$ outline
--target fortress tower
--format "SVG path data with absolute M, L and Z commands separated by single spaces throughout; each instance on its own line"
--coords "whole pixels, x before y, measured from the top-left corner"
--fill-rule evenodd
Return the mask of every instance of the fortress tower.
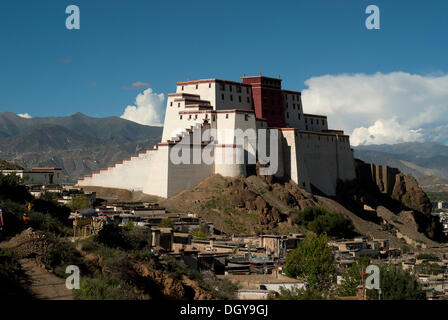
M 258 159 L 258 155 L 250 146 L 247 140 L 237 141 L 233 132 L 263 129 L 270 133 L 274 130 L 278 133 L 278 141 L 272 141 L 277 148 L 268 152 L 278 160 L 278 168 L 274 174 L 278 177 L 291 180 L 309 191 L 319 191 L 328 195 L 334 195 L 338 181 L 353 180 L 355 176 L 353 153 L 349 141 L 349 137 L 340 130 L 328 130 L 327 116 L 308 114 L 303 112 L 300 92 L 281 89 L 281 78 L 271 78 L 259 75 L 251 77 L 243 77 L 241 82 L 216 79 L 206 79 L 178 82 L 175 93 L 168 94 L 162 141 L 153 148 L 78 180 L 79 186 L 100 186 L 142 191 L 147 194 L 169 197 L 185 189 L 192 188 L 209 175 L 218 174 L 229 177 L 246 176 L 249 163 L 236 161 L 223 163 L 216 160 L 231 155 L 235 161 L 241 154 L 245 160 L 252 156 Z M 188 163 L 173 163 L 172 154 L 181 146 L 184 148 L 180 153 L 190 158 Z M 195 163 L 194 155 L 207 151 L 213 156 L 215 161 L 208 163 L 201 161 Z

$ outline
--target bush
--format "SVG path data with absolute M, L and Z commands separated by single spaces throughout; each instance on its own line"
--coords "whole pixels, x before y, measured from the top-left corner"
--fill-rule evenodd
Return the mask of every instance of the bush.
M 51 244 L 41 257 L 41 261 L 47 268 L 52 270 L 58 276 L 65 278 L 66 276 L 65 270 L 68 265 L 76 265 L 81 268 L 83 267 L 83 258 L 77 250 L 67 240 L 59 238 L 54 238 L 51 240 Z
M 433 254 L 429 253 L 423 253 L 419 254 L 415 257 L 418 259 L 433 261 L 437 261 L 439 260 L 437 256 Z
M 418 274 L 428 274 L 433 275 L 442 274 L 445 272 L 445 268 L 435 263 L 424 262 L 415 266 L 415 272 Z
M 4 199 L 9 199 L 15 202 L 22 204 L 32 201 L 34 199 L 32 195 L 28 192 L 23 182 L 25 181 L 18 176 L 14 174 L 4 175 L 0 173 L 0 197 Z
M 351 221 L 347 219 L 341 214 L 332 213 L 320 207 L 307 207 L 298 213 L 293 221 L 298 225 L 302 225 L 306 228 L 318 234 L 324 234 L 332 237 L 351 238 L 358 235 Z
M 22 269 L 20 264 L 15 256 L 12 252 L 8 250 L 0 249 L 0 298 L 5 299 L 24 299 L 22 298 L 31 299 L 32 295 L 30 292 L 27 284 L 28 280 L 26 275 Z
M 74 290 L 74 294 L 76 299 L 83 300 L 134 300 L 138 299 L 138 295 L 134 294 L 132 286 L 119 279 L 101 275 L 99 277 L 93 278 L 81 278 L 80 290 Z
M 40 230 L 52 232 L 58 235 L 64 236 L 68 236 L 72 234 L 72 229 L 69 228 L 57 219 L 47 214 L 39 212 L 31 212 L 29 215 L 30 219 L 29 222 L 29 226 L 35 229 Z
M 171 219 L 167 218 L 166 219 L 162 219 L 158 226 L 160 227 L 167 228 L 174 228 L 174 223 Z
M 57 201 L 41 199 L 37 199 L 33 201 L 33 211 L 38 212 L 44 213 L 49 215 L 61 223 L 66 226 L 72 226 L 72 222 L 68 218 L 70 215 L 70 209 L 63 205 L 58 204 Z
M 76 211 L 88 208 L 88 206 L 85 197 L 82 195 L 76 195 L 69 203 L 68 201 L 67 206 L 72 212 L 76 212 Z
M 139 250 L 144 248 L 151 244 L 149 243 L 151 231 L 144 227 L 135 227 L 130 229 L 126 229 L 113 225 L 105 225 L 95 238 L 95 240 L 107 246 L 114 248 L 120 248 L 126 250 Z

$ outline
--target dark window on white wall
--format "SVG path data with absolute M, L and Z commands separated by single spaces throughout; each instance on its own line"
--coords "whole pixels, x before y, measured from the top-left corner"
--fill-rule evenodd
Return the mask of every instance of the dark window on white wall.
M 170 106 L 173 106 L 173 102 L 170 102 Z
M 229 118 L 229 114 L 226 114 L 226 119 L 228 119 Z
M 245 115 L 245 121 L 248 121 L 249 116 L 246 114 Z

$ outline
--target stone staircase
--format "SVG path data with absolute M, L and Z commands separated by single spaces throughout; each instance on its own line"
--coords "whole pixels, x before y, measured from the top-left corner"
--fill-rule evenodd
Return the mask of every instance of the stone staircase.
M 92 173 L 77 180 L 77 186 L 96 186 L 126 189 L 133 191 L 142 191 L 147 181 L 149 169 L 152 163 L 151 161 L 158 149 L 159 143 L 153 147 L 127 159 L 125 159 L 108 167 Z M 195 131 L 200 130 L 202 135 L 202 131 L 210 127 L 208 120 L 203 123 L 196 123 L 170 139 L 166 143 L 173 145 L 186 141 L 193 142 L 193 135 Z M 208 144 L 212 139 L 209 137 L 204 137 L 200 143 Z M 191 138 L 188 141 L 187 137 Z

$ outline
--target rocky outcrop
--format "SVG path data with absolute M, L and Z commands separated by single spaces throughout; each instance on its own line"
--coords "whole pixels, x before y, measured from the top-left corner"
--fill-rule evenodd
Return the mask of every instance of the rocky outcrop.
M 345 196 L 349 193 L 354 194 L 356 198 L 364 204 L 372 205 L 376 207 L 380 205 L 388 206 L 393 211 L 397 214 L 404 210 L 411 210 L 413 217 L 418 226 L 420 232 L 426 234 L 431 240 L 438 241 L 442 241 L 445 237 L 442 231 L 442 227 L 437 217 L 431 215 L 432 206 L 429 199 L 414 177 L 402 173 L 397 169 L 382 165 L 369 164 L 356 159 L 357 182 L 352 186 L 350 191 L 344 190 Z
M 139 276 L 154 283 L 160 291 L 164 299 L 183 300 L 181 299 L 210 300 L 214 298 L 211 295 L 203 289 L 198 286 L 195 282 L 185 277 L 182 280 L 171 277 L 168 273 L 150 268 L 146 265 L 141 263 L 136 263 L 133 267 Z

